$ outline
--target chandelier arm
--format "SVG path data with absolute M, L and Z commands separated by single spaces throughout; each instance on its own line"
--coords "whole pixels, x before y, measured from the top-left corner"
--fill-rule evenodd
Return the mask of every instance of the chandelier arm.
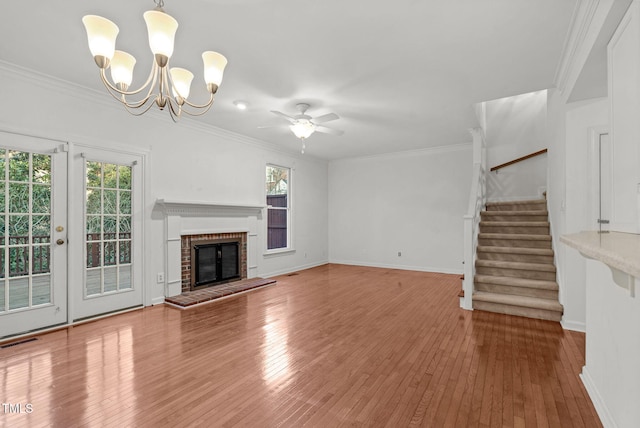
M 183 112 L 190 116 L 199 116 L 203 115 L 208 112 L 213 104 L 213 102 L 203 106 L 204 110 L 196 112 L 191 112 L 183 107 L 182 111 Z
M 192 103 L 185 99 L 184 103 L 192 108 L 198 109 L 202 109 L 204 108 L 209 109 L 213 103 L 214 99 L 214 94 L 210 92 L 210 97 L 207 103 L 201 105 Z
M 118 88 L 109 81 L 106 75 L 106 69 L 101 67 L 100 72 L 100 76 L 103 82 L 108 88 L 117 93 L 123 95 L 135 95 L 141 92 L 147 88 L 152 81 L 156 82 L 155 81 L 157 74 L 157 68 L 158 66 L 154 60 L 151 71 L 148 77 L 146 82 L 139 88 L 135 90 L 130 91 L 122 90 Z M 151 84 L 151 88 L 155 85 Z
M 110 86 L 106 86 L 108 92 L 111 96 L 122 104 L 128 109 L 132 108 L 136 109 L 141 107 L 147 103 L 151 97 L 152 94 L 147 94 L 147 96 L 143 99 L 134 103 L 131 103 L 127 101 L 124 94 L 120 94 L 119 92 L 115 92 L 111 90 Z M 146 112 L 149 109 L 145 109 Z
M 143 106 L 145 104 L 142 104 L 136 107 L 129 106 L 128 104 L 123 103 L 127 112 L 134 116 L 140 116 L 144 114 L 150 110 L 150 109 L 154 104 L 155 103 L 151 102 L 142 110 L 136 110 L 139 108 Z M 149 99 L 148 97 L 147 100 Z
M 167 103 L 169 107 L 169 112 L 172 119 L 176 124 L 181 116 L 181 112 L 183 111 L 181 107 L 175 100 L 170 97 L 169 97 Z M 174 105 L 174 103 L 178 104 L 177 111 Z

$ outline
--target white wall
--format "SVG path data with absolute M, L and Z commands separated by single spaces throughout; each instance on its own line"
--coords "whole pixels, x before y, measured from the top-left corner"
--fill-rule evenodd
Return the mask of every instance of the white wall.
M 547 109 L 547 91 L 538 91 L 531 93 L 485 102 L 486 126 L 485 130 L 487 149 L 487 165 L 489 169 L 493 167 L 543 149 L 547 147 L 546 119 Z M 487 175 L 487 197 L 488 201 L 534 199 L 542 197 L 542 189 L 546 187 L 547 169 L 547 155 L 540 155 L 520 163 L 509 166 Z
M 630 296 L 629 292 L 613 283 L 611 270 L 605 265 L 597 261 L 587 260 L 586 265 L 588 296 L 586 348 L 586 363 L 581 376 L 605 427 L 634 428 L 640 426 L 640 407 L 637 402 L 640 397 L 640 366 L 638 358 L 640 354 L 640 298 Z M 640 291 L 640 279 L 635 278 L 635 289 Z
M 597 226 L 592 212 L 591 199 L 593 193 L 592 184 L 592 175 L 596 172 L 591 169 L 590 153 L 593 133 L 600 129 L 607 129 L 609 107 L 607 98 L 566 104 L 565 171 L 565 195 L 564 226 L 560 234 L 575 233 L 584 230 L 594 230 Z M 563 322 L 568 326 L 573 326 L 578 329 L 585 323 L 586 299 L 586 260 L 574 251 L 569 250 L 565 245 L 556 246 L 558 260 L 563 267 L 561 284 L 561 301 L 565 308 Z
M 273 163 L 294 168 L 293 198 L 294 228 L 294 245 L 297 251 L 273 256 L 259 256 L 258 275 L 267 276 L 325 263 L 328 257 L 327 188 L 327 162 L 304 156 L 282 152 L 266 144 L 202 125 L 192 120 L 184 120 L 176 124 L 172 122 L 167 113 L 148 114 L 141 117 L 132 117 L 117 103 L 101 92 L 93 92 L 24 71 L 18 72 L 0 64 L 3 98 L 13 101 L 0 106 L 0 129 L 102 147 L 119 147 L 129 150 L 149 150 L 148 179 L 146 190 L 146 218 L 145 303 L 149 304 L 164 297 L 164 285 L 156 284 L 156 272 L 166 272 L 163 253 L 164 217 L 153 207 L 156 198 L 242 204 L 265 204 L 265 163 Z M 261 235 L 267 231 L 263 220 L 259 228 Z M 77 207 L 80 202 L 71 200 L 71 205 Z M 79 267 L 78 261 L 71 261 L 75 268 Z M 208 114 L 215 115 L 215 105 Z M 263 235 L 260 242 L 266 246 Z M 77 90 L 79 95 L 71 96 Z
M 455 273 L 462 273 L 463 217 L 467 209 L 471 181 L 472 149 L 471 143 L 452 147 L 395 154 L 391 155 L 333 161 L 329 165 L 329 258 L 331 262 L 338 263 Z

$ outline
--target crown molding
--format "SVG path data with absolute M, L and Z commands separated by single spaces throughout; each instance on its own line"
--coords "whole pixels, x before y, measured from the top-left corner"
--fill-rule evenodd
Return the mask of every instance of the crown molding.
M 566 102 L 585 64 L 600 31 L 604 21 L 604 17 L 596 20 L 597 13 L 602 0 L 584 0 L 577 2 L 572 17 L 569 29 L 564 44 L 560 60 L 557 67 L 554 79 L 555 85 Z M 610 1 L 602 3 L 612 3 Z
M 446 153 L 472 149 L 473 145 L 472 141 L 467 143 L 463 143 L 430 147 L 412 150 L 363 156 L 337 159 L 329 161 L 330 164 L 345 162 L 349 162 L 365 160 L 380 159 L 386 159 L 410 157 L 414 157 L 420 155 L 426 155 Z

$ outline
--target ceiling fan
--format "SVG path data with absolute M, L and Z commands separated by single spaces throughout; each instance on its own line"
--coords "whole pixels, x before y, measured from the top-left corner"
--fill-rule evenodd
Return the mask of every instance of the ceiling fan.
M 306 103 L 297 103 L 296 107 L 300 114 L 293 116 L 277 111 L 270 111 L 274 114 L 285 119 L 290 122 L 289 127 L 296 137 L 304 141 L 303 142 L 302 153 L 304 153 L 305 145 L 304 140 L 306 139 L 315 132 L 319 132 L 339 136 L 344 134 L 344 131 L 330 128 L 320 124 L 339 119 L 338 115 L 334 113 L 330 113 L 315 117 L 311 117 L 305 113 L 309 109 L 310 105 Z

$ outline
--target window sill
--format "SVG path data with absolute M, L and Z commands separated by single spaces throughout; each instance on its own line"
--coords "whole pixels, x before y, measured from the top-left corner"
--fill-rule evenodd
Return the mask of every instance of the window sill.
M 283 255 L 290 253 L 295 253 L 296 250 L 293 248 L 282 248 L 280 249 L 268 250 L 263 253 L 263 256 L 266 257 L 272 256 Z

